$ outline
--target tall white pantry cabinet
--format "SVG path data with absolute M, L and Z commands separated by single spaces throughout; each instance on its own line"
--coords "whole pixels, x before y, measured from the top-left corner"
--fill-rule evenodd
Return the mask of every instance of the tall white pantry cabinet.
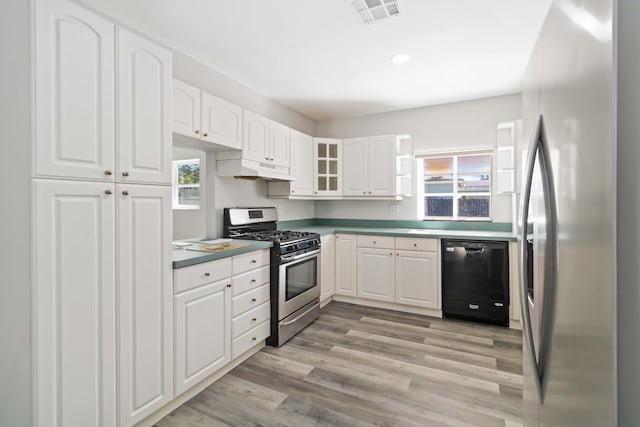
M 34 406 L 34 426 L 132 426 L 173 398 L 171 223 L 171 52 L 68 0 L 35 0 L 33 24 L 34 74 L 32 200 L 33 267 L 32 318 Z

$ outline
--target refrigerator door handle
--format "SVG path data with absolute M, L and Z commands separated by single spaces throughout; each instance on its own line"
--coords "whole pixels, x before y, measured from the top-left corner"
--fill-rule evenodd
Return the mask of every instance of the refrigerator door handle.
M 522 231 L 519 235 L 520 285 L 520 293 L 524 338 L 528 354 L 528 358 L 532 364 L 535 385 L 540 403 L 544 403 L 544 391 L 546 383 L 555 312 L 556 265 L 557 243 L 557 219 L 554 184 L 544 126 L 543 116 L 539 116 L 529 148 L 520 210 Z M 529 205 L 536 157 L 539 161 L 545 202 L 545 224 L 547 231 L 547 237 L 545 241 L 545 257 L 542 310 L 540 321 L 540 346 L 537 358 L 530 315 L 527 280 L 527 242 Z

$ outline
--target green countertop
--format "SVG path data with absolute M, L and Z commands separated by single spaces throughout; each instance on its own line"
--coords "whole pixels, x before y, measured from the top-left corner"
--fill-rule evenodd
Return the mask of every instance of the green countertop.
M 516 237 L 512 232 L 491 231 L 453 230 L 431 229 L 390 228 L 364 227 L 350 227 L 338 226 L 312 225 L 303 227 L 290 227 L 298 231 L 304 231 L 315 232 L 324 235 L 337 233 L 344 234 L 377 235 L 385 235 L 399 237 L 449 238 L 471 239 L 501 241 L 515 241 Z
M 173 263 L 173 268 L 175 269 L 211 261 L 258 250 L 269 248 L 273 246 L 273 242 L 253 241 L 247 240 L 233 239 L 233 243 L 248 244 L 251 246 L 231 250 L 220 253 L 212 253 L 189 250 L 187 249 L 199 246 L 197 245 L 204 246 L 205 245 L 194 241 L 192 246 L 188 246 L 176 249 L 174 248 L 172 253 Z

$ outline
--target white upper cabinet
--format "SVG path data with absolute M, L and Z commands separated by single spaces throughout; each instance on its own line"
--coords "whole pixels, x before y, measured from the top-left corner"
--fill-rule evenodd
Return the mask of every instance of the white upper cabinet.
M 173 300 L 171 247 L 172 231 L 171 188 L 162 186 L 118 184 L 115 192 L 119 222 L 117 231 L 118 277 L 118 315 L 119 411 L 120 425 L 125 426 L 133 425 L 163 406 L 173 398 Z
M 38 1 L 35 11 L 35 157 L 35 175 L 42 176 L 104 180 L 113 180 L 114 162 L 114 24 L 72 2 L 64 0 Z
M 200 122 L 201 128 L 200 132 L 201 140 L 222 145 L 230 148 L 241 149 L 242 145 L 243 112 L 242 108 L 223 99 L 217 97 L 205 92 L 201 92 L 201 118 Z
M 313 137 L 291 129 L 291 172 L 295 180 L 291 182 L 291 195 L 310 196 L 313 194 L 313 168 L 310 166 L 313 158 Z
M 268 150 L 270 134 L 270 120 L 262 116 L 245 109 L 244 115 L 242 155 L 243 158 L 259 162 L 269 162 L 271 157 L 269 155 Z
M 344 156 L 343 191 L 344 196 L 396 196 L 396 161 L 395 136 L 379 136 L 366 138 L 354 138 L 344 140 L 343 149 Z
M 186 136 L 192 138 L 196 148 L 207 150 L 212 149 L 218 150 L 225 148 L 241 150 L 242 146 L 243 108 L 206 92 L 202 91 L 198 88 L 173 78 L 173 113 L 172 125 L 173 133 Z
M 314 148 L 313 167 L 315 179 L 314 182 L 314 196 L 342 196 L 342 140 L 338 139 L 324 138 L 314 138 Z
M 274 121 L 270 121 L 270 135 L 269 148 L 268 150 L 271 162 L 278 166 L 289 168 L 290 164 L 290 128 Z
M 344 164 L 343 169 L 343 194 L 346 196 L 363 196 L 367 194 L 369 187 L 368 178 L 369 174 L 368 170 L 369 166 L 368 155 L 369 147 L 368 138 L 359 138 L 345 139 L 343 143 Z
M 116 179 L 126 182 L 170 184 L 172 175 L 171 168 L 172 161 L 171 124 L 172 116 L 171 112 L 172 70 L 171 52 L 129 31 L 118 27 L 117 32 L 118 69 L 117 74 L 118 100 L 117 106 L 118 116 L 118 174 Z
M 173 115 L 172 126 L 174 133 L 181 134 L 186 136 L 198 138 L 200 131 L 200 124 L 201 116 L 200 112 L 201 102 L 201 90 L 195 87 L 176 79 L 173 79 L 173 96 L 172 100 L 173 104 L 172 115 Z
M 54 180 L 33 180 L 34 206 L 34 247 L 33 338 L 34 412 L 36 425 L 61 427 L 110 426 L 116 425 L 116 293 L 114 273 L 115 226 L 113 184 L 109 183 Z
M 278 167 L 282 170 L 288 170 L 290 166 L 290 128 L 251 111 L 245 110 L 244 115 L 242 158 L 253 161 L 258 162 L 263 166 L 272 167 Z
M 378 136 L 369 138 L 368 163 L 369 161 L 368 188 L 368 195 L 375 196 L 392 196 L 396 194 L 395 184 L 396 176 L 396 161 L 395 136 Z

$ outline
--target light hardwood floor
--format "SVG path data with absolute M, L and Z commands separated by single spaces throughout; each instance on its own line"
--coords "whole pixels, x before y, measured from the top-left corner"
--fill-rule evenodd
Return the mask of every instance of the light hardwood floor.
M 252 426 L 482 426 L 521 427 L 522 389 L 522 341 L 520 331 L 480 324 L 434 318 L 342 303 L 332 302 L 322 309 L 320 318 L 280 348 L 265 348 L 159 422 L 157 427 Z

